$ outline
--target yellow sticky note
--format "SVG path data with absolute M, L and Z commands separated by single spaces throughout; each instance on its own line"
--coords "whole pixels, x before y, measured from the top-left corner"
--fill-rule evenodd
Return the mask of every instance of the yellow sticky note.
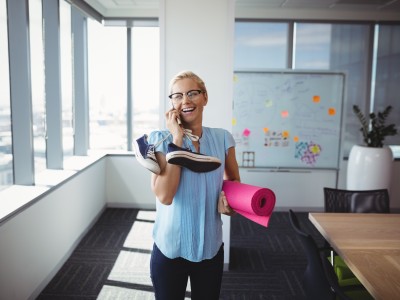
M 266 101 L 265 99 L 265 107 L 268 108 L 273 106 L 273 101 L 267 99 Z
M 317 145 L 313 145 L 310 150 L 313 154 L 319 154 L 320 152 L 320 147 Z
M 283 139 L 284 138 L 288 138 L 289 136 L 289 131 L 283 131 L 282 134 Z

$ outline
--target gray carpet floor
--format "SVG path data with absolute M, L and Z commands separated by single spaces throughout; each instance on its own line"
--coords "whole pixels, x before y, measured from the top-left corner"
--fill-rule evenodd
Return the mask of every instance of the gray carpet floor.
M 108 208 L 79 244 L 67 261 L 37 299 L 41 300 L 74 299 L 100 299 L 154 299 L 153 289 L 149 275 L 149 264 L 152 245 L 151 233 L 155 215 L 155 211 L 142 211 L 131 209 Z M 300 242 L 290 226 L 287 212 L 273 212 L 268 229 L 238 215 L 231 218 L 231 228 L 230 269 L 224 273 L 220 299 L 232 300 L 247 299 L 272 299 L 276 300 L 293 299 L 304 300 L 305 296 L 301 281 L 306 264 L 306 259 Z M 322 245 L 324 241 L 322 237 L 308 220 L 306 213 L 297 213 L 303 228 L 313 235 L 318 244 Z M 190 283 L 187 289 L 187 299 L 190 299 Z

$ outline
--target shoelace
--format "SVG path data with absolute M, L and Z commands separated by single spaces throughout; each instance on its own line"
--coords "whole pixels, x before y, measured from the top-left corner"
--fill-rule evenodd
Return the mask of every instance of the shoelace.
M 199 139 L 199 137 L 193 134 L 192 135 L 192 130 L 188 129 L 183 129 L 184 133 L 185 136 L 189 139 L 193 141 L 198 141 Z M 171 135 L 173 135 L 170 133 L 161 140 L 154 145 L 154 148 L 156 148 L 163 142 Z
M 191 140 L 194 141 L 198 141 L 199 139 L 199 137 L 193 134 L 192 135 L 192 130 L 188 129 L 183 129 L 184 131 L 185 136 Z

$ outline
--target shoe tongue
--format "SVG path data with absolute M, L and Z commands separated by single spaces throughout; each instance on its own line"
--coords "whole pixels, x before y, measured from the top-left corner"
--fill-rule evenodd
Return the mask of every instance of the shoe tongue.
M 199 137 L 191 133 L 193 131 L 189 129 L 182 129 L 184 130 L 184 134 L 191 140 L 194 141 L 198 141 L 199 139 Z

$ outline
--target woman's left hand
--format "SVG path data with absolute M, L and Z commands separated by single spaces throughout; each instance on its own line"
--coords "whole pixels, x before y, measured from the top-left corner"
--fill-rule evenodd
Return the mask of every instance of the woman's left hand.
M 230 216 L 234 215 L 236 213 L 229 205 L 225 195 L 224 191 L 221 191 L 218 202 L 218 211 L 219 213 L 224 214 Z

